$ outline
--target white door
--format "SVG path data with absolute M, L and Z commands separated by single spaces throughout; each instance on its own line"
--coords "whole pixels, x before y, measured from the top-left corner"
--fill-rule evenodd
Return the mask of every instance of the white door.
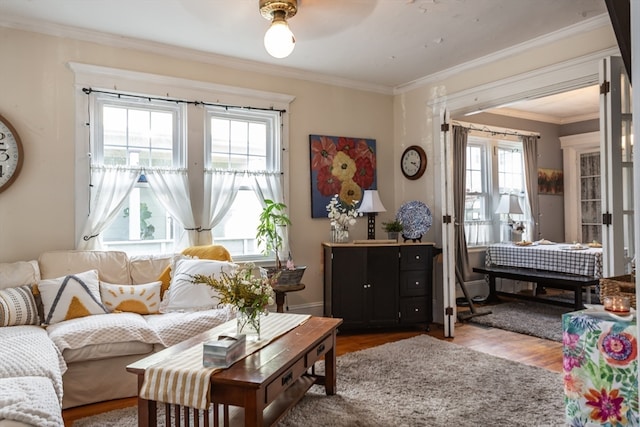
M 603 263 L 603 276 L 608 277 L 626 274 L 630 271 L 630 261 L 635 255 L 634 239 L 633 176 L 632 106 L 631 97 L 631 87 L 621 57 L 610 57 L 602 60 L 600 67 L 600 93 L 601 172 Z
M 444 332 L 444 337 L 454 337 L 455 321 L 457 317 L 456 310 L 455 253 L 455 224 L 453 194 L 453 144 L 452 131 L 450 123 L 450 116 L 448 111 L 443 111 L 442 116 L 443 121 L 440 127 L 440 157 L 442 161 L 441 170 L 441 182 L 443 186 L 441 198 L 443 220 L 442 227 L 443 290 Z

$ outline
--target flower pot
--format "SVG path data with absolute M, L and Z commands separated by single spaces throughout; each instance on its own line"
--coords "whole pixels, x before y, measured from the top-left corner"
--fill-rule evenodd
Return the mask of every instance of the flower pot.
M 306 269 L 306 266 L 298 266 L 293 269 L 283 269 L 277 270 L 274 268 L 268 268 L 267 271 L 268 277 L 273 276 L 276 272 L 280 272 L 275 284 L 278 285 L 295 285 L 300 283 Z
M 398 240 L 399 232 L 388 232 L 387 235 L 389 240 L 393 240 L 397 241 Z

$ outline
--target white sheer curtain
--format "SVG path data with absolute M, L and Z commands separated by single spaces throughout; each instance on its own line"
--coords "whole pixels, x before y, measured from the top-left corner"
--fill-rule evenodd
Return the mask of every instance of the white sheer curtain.
M 192 246 L 198 244 L 198 228 L 196 226 L 190 199 L 188 178 L 186 169 L 164 169 L 148 168 L 144 172 L 150 188 L 156 197 L 171 216 L 172 216 L 182 225 L 184 232 L 178 240 L 176 250 L 181 250 L 188 246 Z
M 253 188 L 264 208 L 265 205 L 264 200 L 269 199 L 277 203 L 285 203 L 284 198 L 284 189 L 282 181 L 283 177 L 282 172 L 256 172 L 251 174 L 254 179 L 250 180 Z M 287 258 L 290 251 L 290 246 L 288 234 L 288 227 L 280 227 L 278 231 L 282 238 L 282 252 L 280 255 L 281 261 L 286 261 Z
M 223 219 L 225 215 L 232 205 L 238 193 L 244 171 L 218 170 L 206 169 L 204 175 L 204 199 L 202 220 L 204 225 L 198 244 L 205 245 L 213 243 L 212 229 Z
M 121 166 L 91 166 L 91 182 L 90 211 L 77 246 L 78 250 L 93 250 L 102 249 L 102 240 L 100 234 L 113 220 L 125 203 L 141 172 L 141 168 L 133 168 Z

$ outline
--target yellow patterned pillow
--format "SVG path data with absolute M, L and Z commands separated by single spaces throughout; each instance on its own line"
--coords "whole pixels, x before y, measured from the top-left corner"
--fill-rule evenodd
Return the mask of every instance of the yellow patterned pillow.
M 71 319 L 96 314 L 104 314 L 109 312 L 101 302 L 98 274 L 97 270 L 90 270 L 85 272 L 52 279 L 41 280 L 38 285 L 44 308 L 44 324 L 52 324 Z
M 132 285 L 120 285 L 100 282 L 100 292 L 102 301 L 106 308 L 112 312 L 131 312 L 141 314 L 151 314 L 158 313 L 160 302 L 160 293 L 162 282 L 157 281 L 148 284 Z

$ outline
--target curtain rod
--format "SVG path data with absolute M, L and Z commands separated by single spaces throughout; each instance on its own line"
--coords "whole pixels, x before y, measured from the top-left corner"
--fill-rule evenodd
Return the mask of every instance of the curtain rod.
M 112 91 L 100 90 L 89 88 L 83 88 L 82 91 L 89 96 L 92 93 L 98 93 L 111 95 L 120 98 L 124 97 L 147 100 L 150 101 L 161 101 L 177 103 L 181 103 L 198 106 L 198 105 L 220 107 L 227 109 L 260 110 L 258 111 L 275 111 L 281 114 L 285 113 L 288 111 L 280 109 L 233 105 L 226 104 L 212 103 L 200 101 L 191 101 L 182 99 L 167 97 L 159 97 L 130 94 Z
M 451 120 L 453 125 L 457 125 L 466 129 L 480 132 L 489 133 L 493 136 L 499 135 L 523 137 L 521 136 L 534 136 L 540 140 L 540 133 L 535 132 L 515 130 L 509 129 L 499 129 L 485 125 L 481 125 L 482 127 L 477 126 L 481 126 L 471 123 L 456 121 Z

